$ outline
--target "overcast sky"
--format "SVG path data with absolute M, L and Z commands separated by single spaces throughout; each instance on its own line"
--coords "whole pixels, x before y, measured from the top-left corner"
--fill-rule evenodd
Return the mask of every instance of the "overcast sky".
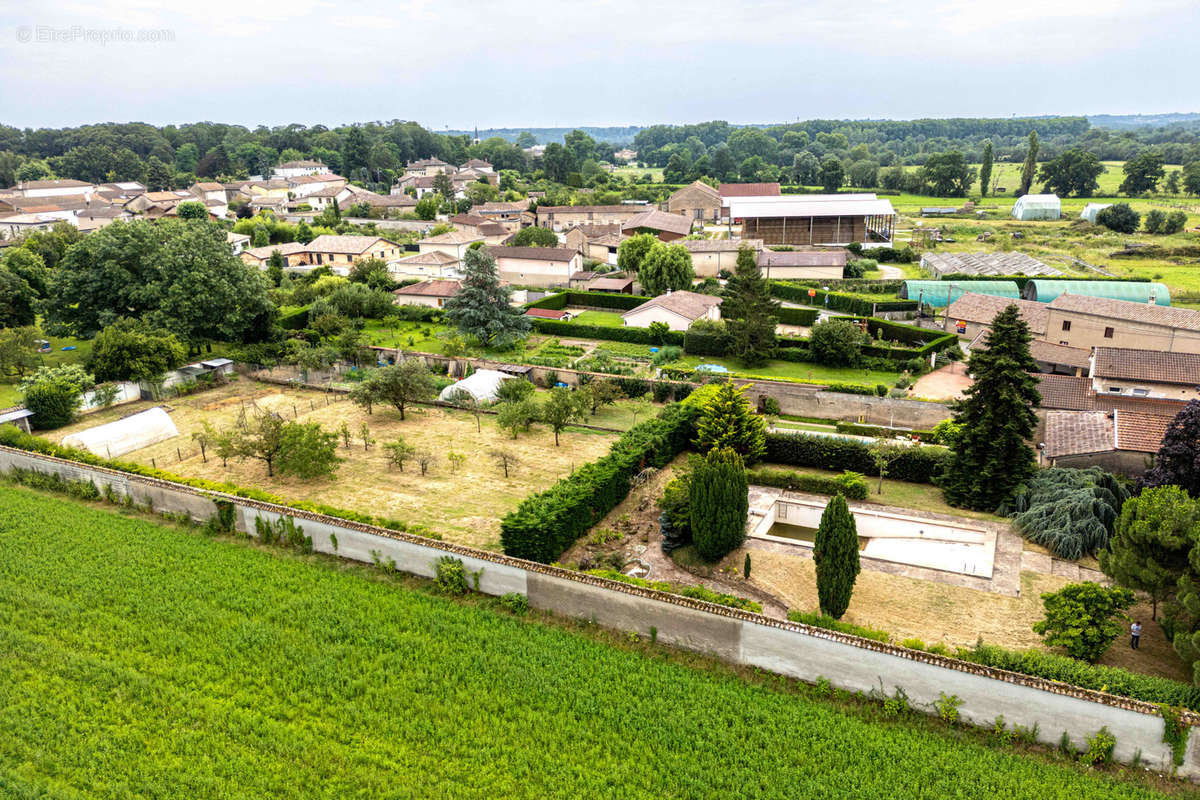
M 815 118 L 894 118 L 1190 111 L 1200 110 L 1200 89 L 1193 66 L 1200 11 L 1198 0 L 1008 0 L 998 4 L 969 0 L 761 0 L 680 2 L 575 0 L 553 3 L 468 2 L 464 0 L 203 0 L 165 4 L 162 0 L 94 0 L 90 1 L 0 0 L 0 122 L 25 127 L 136 120 L 159 124 L 206 120 L 247 124 L 327 124 L 399 118 L 416 120 L 431 128 L 616 125 L 706 121 L 771 122 Z

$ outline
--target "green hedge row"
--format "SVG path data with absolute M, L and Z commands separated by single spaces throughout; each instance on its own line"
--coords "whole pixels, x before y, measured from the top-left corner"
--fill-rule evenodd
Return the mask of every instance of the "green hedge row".
M 556 310 L 561 310 L 568 306 L 577 306 L 601 308 L 608 308 L 625 311 L 636 307 L 652 299 L 648 297 L 615 293 L 597 292 L 583 292 L 569 291 L 556 293 L 526 304 L 524 308 L 538 308 Z
M 630 327 L 611 327 L 587 325 L 561 321 L 532 318 L 533 329 L 539 332 L 566 338 L 583 338 L 638 343 L 638 344 L 684 346 L 684 332 L 669 331 L 662 338 L 661 342 L 651 335 L 648 328 Z
M 800 309 L 788 307 L 780 307 L 777 312 L 777 319 L 780 324 L 804 326 L 808 327 L 814 324 L 819 314 L 819 310 L 815 309 Z
M 937 444 L 937 437 L 933 430 L 901 430 L 880 426 L 853 423 L 840 421 L 836 423 L 836 432 L 854 435 L 879 438 L 917 438 L 920 442 Z
M 868 486 L 863 476 L 853 472 L 846 472 L 836 477 L 806 475 L 790 471 L 766 468 L 747 470 L 747 479 L 750 484 L 767 486 L 787 490 L 829 495 L 842 494 L 848 499 L 857 500 L 865 500 L 868 495 Z
M 891 637 L 887 632 L 840 621 L 830 617 L 813 612 L 803 612 L 796 610 L 788 610 L 787 615 L 789 621 L 856 636 L 885 643 L 889 642 Z
M 919 305 L 914 301 L 904 300 L 873 302 L 857 296 L 833 291 L 826 292 L 822 289 L 785 282 L 773 281 L 770 286 L 772 295 L 781 299 L 813 306 L 826 306 L 831 309 L 866 316 L 879 312 L 906 311 L 915 311 Z M 809 290 L 814 291 L 814 296 L 809 296 Z M 828 296 L 828 304 L 824 301 Z
M 182 476 L 139 464 L 103 458 L 86 451 L 57 444 L 50 440 L 29 434 L 11 424 L 1 424 L 0 429 L 0 445 L 127 473 L 187 485 L 195 488 L 223 493 L 362 523 L 439 539 L 441 535 L 419 525 L 412 525 L 392 519 L 387 519 L 309 501 L 291 501 L 265 491 L 232 484 Z
M 693 422 L 700 409 L 697 404 L 671 404 L 655 418 L 639 424 L 620 436 L 606 455 L 595 461 L 585 464 L 547 490 L 527 497 L 516 510 L 505 516 L 501 524 L 501 541 L 505 554 L 547 563 L 554 561 L 581 535 L 627 496 L 633 477 L 648 467 L 661 468 L 687 447 L 693 432 Z
M 794 434 L 771 433 L 767 435 L 767 450 L 764 462 L 834 470 L 844 470 L 870 475 L 879 475 L 869 445 L 860 441 L 833 437 Z M 891 479 L 916 483 L 933 483 L 944 470 L 950 454 L 947 449 L 939 447 L 908 447 L 890 463 L 886 476 Z
M 663 581 L 652 581 L 628 575 L 616 570 L 594 569 L 585 571 L 587 574 L 627 584 L 683 596 L 707 602 L 757 613 L 763 613 L 761 604 L 748 599 L 724 593 L 715 592 L 699 585 L 673 584 Z

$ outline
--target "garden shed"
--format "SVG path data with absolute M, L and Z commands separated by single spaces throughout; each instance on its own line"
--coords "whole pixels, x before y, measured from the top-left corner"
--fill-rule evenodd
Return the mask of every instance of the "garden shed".
M 1113 204 L 1105 203 L 1088 203 L 1080 214 L 1080 218 L 1095 224 L 1097 220 L 1097 216 L 1100 211 L 1111 206 Z
M 1155 282 L 1034 279 L 1026 283 L 1023 293 L 1025 299 L 1048 303 L 1063 294 L 1102 298 L 1162 306 L 1170 306 L 1171 302 L 1169 289 L 1163 284 Z
M 114 458 L 161 442 L 179 435 L 177 428 L 163 407 L 155 407 L 112 422 L 96 426 L 64 437 L 62 445 L 86 450 L 101 457 Z
M 515 377 L 495 370 L 480 369 L 471 375 L 444 388 L 439 395 L 439 401 L 450 402 L 455 394 L 459 392 L 467 392 L 479 403 L 491 402 L 496 400 L 498 387 L 504 381 Z
M 1012 215 L 1015 219 L 1024 221 L 1039 220 L 1056 220 L 1061 218 L 1061 201 L 1055 194 L 1039 194 L 1037 195 L 1025 195 L 1017 199 L 1012 210 Z
M 1013 281 L 965 281 L 905 280 L 899 294 L 901 298 L 915 301 L 937 308 L 943 308 L 968 293 L 1018 299 L 1021 295 L 1017 283 Z

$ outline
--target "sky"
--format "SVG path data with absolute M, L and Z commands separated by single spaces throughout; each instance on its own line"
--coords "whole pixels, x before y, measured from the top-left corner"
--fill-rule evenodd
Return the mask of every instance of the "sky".
M 0 122 L 25 128 L 136 120 L 158 125 L 207 120 L 248 125 L 333 124 L 411 118 L 434 130 L 503 127 L 556 127 L 696 122 L 719 119 L 748 124 L 819 118 L 899 118 L 1109 113 L 1120 114 L 1200 110 L 1200 89 L 1192 65 L 1200 15 L 1198 0 L 1006 0 L 1002 4 L 967 0 L 767 0 L 664 2 L 653 0 L 567 0 L 556 3 L 469 2 L 465 0 L 201 0 L 167 3 L 157 0 L 0 0 Z

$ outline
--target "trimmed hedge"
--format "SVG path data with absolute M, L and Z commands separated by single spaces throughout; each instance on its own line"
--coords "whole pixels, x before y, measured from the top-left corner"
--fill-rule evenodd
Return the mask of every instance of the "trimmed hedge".
M 879 475 L 869 446 L 859 441 L 830 437 L 795 434 L 768 433 L 766 439 L 767 451 L 763 461 L 771 463 L 826 469 L 851 471 L 874 476 Z M 909 447 L 889 464 L 887 478 L 908 482 L 932 484 L 943 471 L 949 459 L 950 450 L 940 447 Z
M 694 331 L 690 329 L 684 333 L 684 350 L 687 354 L 707 356 L 724 356 L 728 352 L 729 338 L 725 335 Z
M 805 475 L 791 471 L 765 468 L 747 470 L 747 479 L 750 484 L 767 486 L 787 490 L 829 495 L 834 495 L 840 493 L 848 499 L 857 500 L 865 500 L 868 495 L 868 485 L 861 474 L 846 471 L 840 476 L 832 477 Z
M 652 345 L 659 345 L 659 341 L 651 335 L 648 328 L 630 327 L 611 327 L 587 325 L 563 321 L 531 318 L 532 328 L 538 332 L 566 338 L 583 338 L 627 342 Z M 662 338 L 662 344 L 684 347 L 684 332 L 668 331 Z
M 601 308 L 608 308 L 625 311 L 636 307 L 648 301 L 650 297 L 601 292 L 585 292 L 570 291 L 560 292 L 526 304 L 524 308 L 539 308 L 555 310 L 561 310 L 568 306 L 579 306 Z
M 915 301 L 903 300 L 876 302 L 869 301 L 857 296 L 833 291 L 827 292 L 819 288 L 785 282 L 773 281 L 770 286 L 772 295 L 778 298 L 811 306 L 825 306 L 825 298 L 829 297 L 828 308 L 864 316 L 879 312 L 906 311 L 916 311 L 918 306 Z M 810 298 L 808 293 L 811 289 L 816 294 Z
M 620 436 L 607 454 L 596 461 L 584 465 L 543 492 L 528 496 L 517 509 L 504 517 L 501 524 L 501 541 L 505 554 L 547 563 L 554 561 L 581 535 L 627 496 L 633 478 L 647 467 L 661 468 L 688 446 L 700 404 L 690 403 L 669 405 L 655 418 L 639 424 Z
M 880 426 L 860 424 L 840 421 L 835 424 L 837 433 L 879 438 L 916 438 L 920 441 L 926 443 L 937 444 L 937 437 L 933 430 L 913 430 L 897 429 Z
M 793 325 L 809 327 L 815 323 L 819 315 L 819 310 L 815 309 L 800 309 L 788 307 L 782 307 L 777 310 L 777 319 L 780 324 Z
M 844 622 L 815 612 L 802 612 L 794 609 L 787 612 L 788 621 L 843 633 L 888 644 L 890 638 L 888 632 Z
M 262 490 L 243 487 L 233 484 L 187 477 L 135 463 L 102 458 L 87 451 L 57 444 L 52 441 L 26 433 L 12 424 L 1 424 L 0 429 L 0 445 L 136 475 L 187 485 L 194 488 L 223 493 L 362 523 L 437 539 L 442 536 L 420 525 L 410 525 L 401 521 L 387 519 L 309 501 L 292 501 Z

